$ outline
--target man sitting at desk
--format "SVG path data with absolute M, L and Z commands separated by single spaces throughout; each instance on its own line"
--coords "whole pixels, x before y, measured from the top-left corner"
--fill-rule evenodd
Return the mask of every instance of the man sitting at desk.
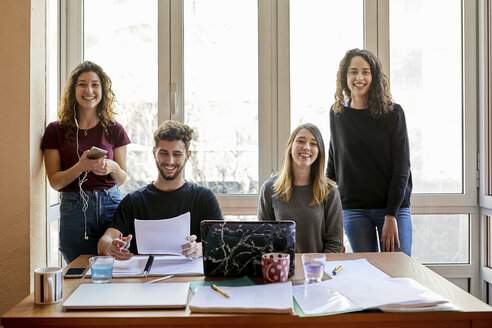
M 191 214 L 191 235 L 187 238 L 189 242 L 182 247 L 185 257 L 194 258 L 202 256 L 202 245 L 197 238 L 200 234 L 200 221 L 205 220 L 223 220 L 222 213 L 215 194 L 209 189 L 183 180 L 183 169 L 191 154 L 189 148 L 192 137 L 193 129 L 181 122 L 168 120 L 162 123 L 154 134 L 154 144 L 153 153 L 159 173 L 156 181 L 139 190 L 125 196 L 119 205 L 109 226 L 105 233 L 98 242 L 98 253 L 102 255 L 110 255 L 119 260 L 127 260 L 137 253 L 136 242 L 132 242 L 129 250 L 124 249 L 125 244 L 130 241 L 135 233 L 134 218 L 145 220 L 172 218 L 188 212 Z M 120 240 L 120 233 L 125 237 Z

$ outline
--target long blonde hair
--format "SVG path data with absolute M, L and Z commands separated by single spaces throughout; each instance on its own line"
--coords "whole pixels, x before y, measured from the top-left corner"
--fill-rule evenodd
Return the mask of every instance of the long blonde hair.
M 75 118 L 75 111 L 77 104 L 75 96 L 75 86 L 80 75 L 85 72 L 93 72 L 98 75 L 101 83 L 102 91 L 102 97 L 97 108 L 97 115 L 101 124 L 107 133 L 106 127 L 115 119 L 116 112 L 114 106 L 116 99 L 114 92 L 112 90 L 112 83 L 109 77 L 99 65 L 89 61 L 85 61 L 77 66 L 71 73 L 67 81 L 59 107 L 58 112 L 59 125 L 63 128 L 67 138 L 71 138 L 75 136 L 76 127 Z
M 320 204 L 330 192 L 334 185 L 325 175 L 325 164 L 326 154 L 323 139 L 320 131 L 314 124 L 306 123 L 297 127 L 291 134 L 288 140 L 285 151 L 283 168 L 276 176 L 277 178 L 273 186 L 274 191 L 276 196 L 287 202 L 291 199 L 293 188 L 292 155 L 291 152 L 292 146 L 295 139 L 300 130 L 305 129 L 309 130 L 314 136 L 317 142 L 319 152 L 315 162 L 311 165 L 310 172 L 310 176 L 313 188 L 313 199 L 309 204 L 310 206 Z

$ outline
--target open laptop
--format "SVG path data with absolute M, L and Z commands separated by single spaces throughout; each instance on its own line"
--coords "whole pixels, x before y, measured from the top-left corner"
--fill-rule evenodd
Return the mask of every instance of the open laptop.
M 294 275 L 296 229 L 295 222 L 290 220 L 278 221 L 231 221 L 203 220 L 200 225 L 203 246 L 203 256 L 204 274 L 208 276 L 262 276 L 261 259 L 262 254 L 276 252 L 286 253 L 290 254 L 290 265 L 289 276 Z

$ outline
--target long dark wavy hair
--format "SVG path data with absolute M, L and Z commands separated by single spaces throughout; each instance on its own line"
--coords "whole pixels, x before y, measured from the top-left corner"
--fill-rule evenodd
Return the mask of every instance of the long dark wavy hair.
M 97 108 L 97 115 L 101 124 L 107 133 L 106 127 L 115 120 L 116 112 L 114 107 L 116 100 L 115 94 L 112 90 L 112 83 L 109 77 L 100 66 L 90 61 L 85 61 L 77 66 L 71 73 L 67 81 L 62 98 L 59 105 L 58 112 L 59 125 L 64 129 L 67 138 L 71 138 L 75 136 L 76 129 L 76 125 L 74 117 L 77 104 L 75 96 L 75 87 L 78 79 L 81 74 L 87 72 L 93 72 L 97 74 L 101 82 L 102 96 Z
M 388 78 L 382 70 L 382 66 L 378 58 L 368 50 L 355 48 L 347 51 L 340 63 L 337 75 L 337 83 L 335 97 L 335 102 L 333 105 L 333 109 L 336 115 L 342 111 L 343 112 L 345 100 L 351 99 L 351 93 L 347 83 L 347 74 L 348 68 L 352 59 L 357 56 L 361 57 L 370 65 L 372 80 L 369 90 L 368 108 L 372 116 L 375 117 L 389 112 L 393 110 L 394 104 L 390 91 L 390 83 Z

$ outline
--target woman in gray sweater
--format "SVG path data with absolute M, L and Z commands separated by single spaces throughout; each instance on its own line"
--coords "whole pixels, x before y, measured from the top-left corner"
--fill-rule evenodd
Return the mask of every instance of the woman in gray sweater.
M 290 136 L 286 147 L 284 164 L 282 170 L 264 183 L 261 189 L 258 216 L 259 220 L 292 220 L 296 222 L 296 252 L 302 253 L 315 252 L 341 252 L 343 248 L 343 222 L 342 209 L 339 192 L 335 184 L 324 175 L 326 155 L 324 144 L 321 133 L 315 125 L 307 123 L 301 125 L 294 130 Z

